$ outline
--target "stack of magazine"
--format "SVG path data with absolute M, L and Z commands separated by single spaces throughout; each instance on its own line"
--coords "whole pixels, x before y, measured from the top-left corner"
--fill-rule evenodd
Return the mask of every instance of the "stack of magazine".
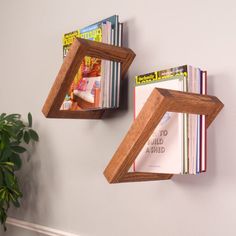
M 120 91 L 120 63 L 86 56 L 83 61 L 77 73 L 61 107 L 62 110 L 70 110 L 74 111 L 83 109 L 94 109 L 115 108 L 119 107 Z M 118 46 L 122 46 L 122 40 L 123 24 L 119 22 L 118 16 L 115 15 L 88 26 L 63 35 L 63 58 L 65 57 L 75 37 L 81 38 Z
M 166 173 L 179 174 L 197 174 L 206 171 L 206 131 L 205 116 L 201 115 L 167 112 L 164 116 L 143 148 L 137 157 L 133 165 L 133 171 L 140 172 Z M 185 65 L 169 69 L 146 74 L 142 75 L 136 76 L 135 97 L 135 117 L 137 117 L 144 104 L 154 88 L 163 88 L 201 94 L 206 94 L 207 76 L 206 71 L 187 65 Z

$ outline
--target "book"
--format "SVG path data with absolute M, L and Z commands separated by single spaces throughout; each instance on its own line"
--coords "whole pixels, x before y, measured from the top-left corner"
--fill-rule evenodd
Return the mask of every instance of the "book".
M 196 172 L 197 174 L 200 173 L 201 157 L 201 150 L 200 152 L 201 146 L 201 115 L 196 115 L 197 119 L 197 146 L 196 163 Z M 197 88 L 196 93 L 201 93 L 201 70 L 199 68 L 195 68 L 196 72 L 196 80 Z
M 188 126 L 189 130 L 188 134 L 189 146 L 189 173 L 192 174 L 197 174 L 201 172 L 202 151 L 202 115 L 190 114 L 188 114 L 188 122 L 189 122 Z M 192 67 L 192 75 L 189 79 L 188 88 L 188 92 L 202 94 L 202 72 L 200 68 Z
M 145 172 L 168 173 L 179 174 L 183 173 L 184 169 L 183 157 L 184 153 L 184 117 L 182 113 L 167 112 L 164 116 L 152 135 L 142 149 L 135 161 L 133 168 L 134 171 L 139 172 Z M 182 66 L 138 76 L 136 77 L 135 96 L 135 116 L 136 118 L 146 100 L 154 88 L 164 88 L 183 91 L 186 83 L 186 66 Z
M 197 115 L 195 114 L 188 114 L 188 147 L 189 167 L 189 174 L 196 174 L 196 161 L 197 145 L 196 147 L 197 139 L 197 131 L 196 133 L 197 127 Z M 196 71 L 194 67 L 190 66 L 189 67 L 188 87 L 188 92 L 196 93 L 197 91 Z
M 134 163 L 133 167 L 133 171 L 142 172 L 162 173 L 183 174 L 197 174 L 206 171 L 206 133 L 205 116 L 201 115 L 180 113 L 175 113 L 167 112 L 139 154 Z M 206 94 L 207 80 L 206 82 L 207 72 L 189 65 L 184 65 L 178 67 L 137 76 L 135 79 L 136 83 L 134 97 L 135 104 L 134 117 L 138 117 L 137 116 L 145 102 L 154 88 L 164 88 L 190 92 L 202 94 Z M 164 135 L 164 131 L 169 135 Z
M 206 172 L 207 166 L 207 148 L 206 143 L 207 135 L 206 120 L 206 116 L 204 115 L 202 115 L 202 129 L 201 144 L 202 142 L 201 149 L 201 172 Z M 202 71 L 202 94 L 207 94 L 207 71 Z
M 119 107 L 120 103 L 120 88 L 121 72 L 121 63 L 118 63 L 117 68 L 117 75 L 116 90 L 116 102 L 115 107 Z M 118 42 L 118 46 L 120 46 L 120 48 L 123 44 L 122 40 L 123 36 L 123 23 L 119 23 L 119 34 L 118 38 L 119 38 Z
M 99 97 L 101 78 L 101 59 L 86 56 L 83 60 L 81 65 L 71 85 L 66 97 L 68 101 L 68 96 L 71 102 L 71 106 L 70 110 L 78 110 L 79 108 L 78 104 L 80 104 L 80 107 L 84 109 L 96 108 L 99 103 L 99 99 L 96 97 Z M 102 29 L 100 24 L 93 24 L 93 25 L 65 34 L 63 38 L 63 57 L 66 56 L 70 46 L 72 43 L 74 38 L 77 37 L 83 38 L 99 42 L 103 41 L 102 40 Z
M 115 106 L 111 103 L 116 103 L 116 101 L 112 101 L 116 89 L 115 87 L 118 79 L 118 75 L 115 71 L 115 63 L 113 62 L 87 56 L 86 56 L 83 61 L 77 73 L 62 105 L 61 109 L 65 109 L 65 107 L 70 110 L 91 109 L 95 109 L 110 108 Z M 115 44 L 119 43 L 118 29 L 119 23 L 117 14 L 110 17 L 88 26 L 69 33 L 64 34 L 63 39 L 63 57 L 65 57 L 75 37 L 78 37 L 104 43 L 111 44 Z
M 201 139 L 201 119 L 200 115 L 192 114 L 188 114 L 188 142 L 189 140 L 188 147 L 189 165 L 189 169 L 188 173 L 190 174 L 194 174 L 199 173 L 200 162 L 201 158 L 200 159 Z M 189 66 L 189 71 L 190 71 L 188 79 L 188 92 L 197 93 L 201 93 L 201 72 L 199 68 L 194 68 L 196 67 Z

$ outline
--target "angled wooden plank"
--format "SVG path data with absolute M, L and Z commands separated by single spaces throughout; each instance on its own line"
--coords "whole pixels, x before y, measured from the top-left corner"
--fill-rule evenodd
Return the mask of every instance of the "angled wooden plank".
M 119 183 L 126 182 L 135 182 L 146 181 L 167 180 L 172 178 L 173 174 L 165 174 L 155 173 L 137 172 L 129 172 L 124 175 L 120 180 L 119 178 Z
M 127 48 L 119 47 L 102 43 L 92 41 L 78 38 L 76 38 L 70 48 L 69 52 L 65 58 L 60 70 L 58 74 L 47 98 L 42 110 L 43 114 L 48 118 L 68 118 L 91 119 L 97 119 L 101 118 L 105 110 L 106 109 L 92 110 L 86 110 L 70 111 L 60 110 L 60 108 L 77 72 L 85 56 L 92 56 L 97 58 L 109 60 L 118 61 L 122 63 L 121 68 L 121 74 L 122 78 L 123 78 L 134 58 L 135 54 L 131 49 Z
M 105 175 L 109 183 L 115 183 L 119 182 L 128 171 L 139 153 L 146 142 L 165 113 L 168 101 L 160 94 L 158 90 L 154 89 L 137 117 L 133 123 L 125 137 L 115 153 L 113 157 L 104 172 L 104 176 Z
M 58 112 L 55 113 L 55 117 L 53 116 L 50 118 L 55 118 L 72 119 L 98 119 L 102 118 L 102 116 L 105 111 L 105 109 L 101 109 L 103 110 L 92 110 L 76 111 L 72 111 L 62 110 Z
M 223 107 L 224 106 L 222 102 L 216 97 L 215 96 L 205 95 L 193 93 L 187 93 L 179 91 L 163 89 L 159 88 L 158 90 L 166 99 L 170 99 L 170 106 L 168 111 L 186 113 L 199 114 L 206 115 L 206 127 L 210 127 L 209 126 Z
M 223 107 L 223 103 L 217 98 L 213 96 L 182 92 L 179 91 L 155 88 L 147 100 L 142 109 L 130 128 L 127 134 L 121 143 L 110 162 L 106 168 L 104 174 L 109 183 L 132 182 L 137 181 L 160 180 L 168 179 L 172 177 L 172 174 L 145 173 L 139 172 L 128 172 L 137 156 L 151 135 L 163 116 L 167 111 L 198 114 L 203 114 L 207 116 L 206 120 L 208 127 Z
M 131 49 L 123 47 L 119 47 L 112 45 L 97 42 L 89 40 L 81 39 L 78 38 L 77 40 L 87 47 L 86 54 L 88 56 L 107 60 L 120 62 L 122 63 L 121 70 L 121 78 L 123 79 L 135 56 L 134 52 Z
M 72 83 L 75 76 L 78 71 L 79 68 L 85 55 L 86 49 L 86 47 L 77 40 L 74 40 L 74 41 L 67 55 L 64 59 L 63 63 L 59 71 L 54 83 L 52 87 L 45 103 L 42 110 L 43 114 L 47 117 L 55 117 L 60 110 L 60 108 L 63 102 L 67 92 Z

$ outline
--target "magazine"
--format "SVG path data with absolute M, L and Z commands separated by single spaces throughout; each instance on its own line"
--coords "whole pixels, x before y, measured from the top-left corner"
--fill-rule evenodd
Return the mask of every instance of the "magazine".
M 167 112 L 164 116 L 147 142 L 137 157 L 134 164 L 134 171 L 139 172 L 145 172 L 168 173 L 178 174 L 183 173 L 183 165 L 184 143 L 184 118 L 182 113 Z M 142 107 L 154 88 L 164 88 L 183 91 L 184 87 L 184 82 L 186 79 L 185 73 L 186 71 L 184 67 L 177 67 L 166 70 L 151 73 L 139 76 L 136 77 L 135 98 L 135 117 L 137 117 Z
M 206 171 L 206 133 L 205 116 L 193 114 L 177 113 L 167 112 L 164 116 L 147 142 L 135 160 L 132 171 L 141 172 L 165 173 L 180 174 L 197 174 Z M 159 71 L 137 76 L 136 75 L 135 98 L 135 107 L 134 112 L 136 117 L 154 88 L 163 88 L 191 92 L 200 94 L 206 94 L 207 80 L 207 72 L 188 65 L 184 65 L 166 70 Z
M 110 108 L 115 107 L 116 101 L 113 101 L 114 94 L 116 90 L 115 86 L 117 86 L 118 74 L 115 70 L 117 66 L 114 62 L 103 60 L 97 58 L 86 56 L 83 61 L 73 81 L 62 105 L 60 109 L 76 111 L 77 110 Z M 63 57 L 65 57 L 75 37 L 78 37 L 99 42 L 110 44 L 114 44 L 119 43 L 118 27 L 119 25 L 118 16 L 114 15 L 96 23 L 75 31 L 68 33 L 63 36 Z

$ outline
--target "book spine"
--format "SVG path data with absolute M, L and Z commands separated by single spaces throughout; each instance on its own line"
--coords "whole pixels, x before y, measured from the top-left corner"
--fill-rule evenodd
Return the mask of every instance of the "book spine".
M 184 130 L 183 128 L 184 132 L 183 138 L 184 140 L 183 139 L 184 153 L 184 160 L 183 165 L 184 169 L 183 170 L 184 174 L 188 174 L 189 170 L 189 166 L 188 149 L 188 115 L 187 113 L 183 113 L 183 124 Z M 184 79 L 184 84 L 183 84 L 184 86 L 183 91 L 186 92 L 188 91 L 188 81 L 187 83 L 188 74 Z
M 199 129 L 199 137 L 200 135 L 199 142 L 199 166 L 200 164 L 199 172 L 202 172 L 202 166 L 203 160 L 202 160 L 204 157 L 202 152 L 203 148 L 203 135 L 202 137 L 203 133 L 203 115 L 199 115 L 200 126 Z M 201 70 L 200 71 L 200 94 L 203 94 L 203 84 L 202 80 L 203 82 L 203 76 L 202 78 L 203 74 Z
M 100 100 L 99 104 L 102 108 L 106 105 L 104 104 L 105 102 L 105 96 L 106 98 L 105 91 L 106 93 L 105 89 L 106 83 L 105 79 L 106 69 L 106 65 L 105 60 L 101 60 L 101 83 L 100 88 L 101 86 L 100 96 Z M 106 28 L 105 24 L 102 24 L 102 42 L 105 43 L 106 43 Z
M 111 61 L 106 60 L 107 67 L 106 70 L 106 77 L 107 87 L 106 85 L 107 91 L 107 96 L 106 107 L 109 108 L 110 106 L 110 101 L 111 99 L 110 94 L 110 90 L 111 74 Z M 111 22 L 107 21 L 106 23 L 107 35 L 106 34 L 107 38 L 107 44 L 111 44 Z
M 207 127 L 205 126 L 205 172 L 207 169 L 207 155 L 208 157 L 207 152 Z M 205 78 L 205 84 L 204 91 L 207 96 L 207 91 L 208 85 L 207 87 L 208 78 L 207 71 L 204 72 Z M 205 121 L 205 125 L 206 125 L 206 119 Z
M 116 101 L 117 95 L 117 89 L 118 73 L 118 62 L 114 62 L 114 82 L 115 86 L 114 93 L 114 106 L 117 107 L 117 99 Z M 116 19 L 115 28 L 115 36 L 114 43 L 115 41 L 114 45 L 117 46 L 118 46 L 119 34 L 119 20 L 117 15 Z
M 117 103 L 117 107 L 119 107 L 120 103 L 120 90 L 121 74 L 121 63 L 118 63 L 118 68 L 117 83 L 117 95 L 116 99 Z M 122 46 L 123 30 L 123 24 L 121 23 L 119 23 L 119 33 L 118 46 L 122 47 L 120 46 Z
M 114 100 L 113 96 L 114 90 L 114 61 L 111 61 L 111 65 L 110 78 L 111 78 L 110 81 L 110 99 L 111 97 L 110 103 L 110 107 L 114 107 Z M 111 32 L 111 44 L 114 45 L 114 29 L 112 29 Z
M 206 116 L 204 115 L 202 115 L 202 146 L 201 150 L 202 156 L 201 168 L 201 172 L 206 172 L 207 160 L 207 141 L 206 143 L 207 137 L 206 120 Z M 207 94 L 207 71 L 202 71 L 202 94 Z
M 201 127 L 200 122 L 200 115 L 197 115 L 197 131 L 196 129 L 197 135 L 197 150 L 196 167 L 196 173 L 199 174 L 200 172 L 200 150 L 201 152 L 200 147 L 200 139 L 201 141 L 200 131 Z M 201 86 L 200 82 L 201 78 L 201 73 L 199 68 L 196 68 L 197 82 L 197 93 L 200 94 L 201 92 L 200 88 Z
M 193 141 L 194 135 L 193 128 L 195 115 L 191 114 L 189 114 L 188 117 L 188 152 L 189 170 L 189 174 L 194 174 L 194 148 Z M 190 92 L 194 92 L 194 71 L 192 67 L 193 66 L 188 66 L 188 91 Z

